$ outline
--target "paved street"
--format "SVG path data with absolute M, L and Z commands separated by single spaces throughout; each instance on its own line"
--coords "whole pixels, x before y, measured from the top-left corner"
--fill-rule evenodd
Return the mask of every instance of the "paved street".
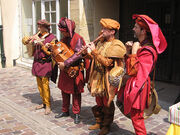
M 14 67 L 12 68 L 8 68 L 0 69 L 0 134 L 5 135 L 15 135 L 13 134 L 22 135 L 72 135 L 97 135 L 98 131 L 99 130 L 91 131 L 88 130 L 89 125 L 93 124 L 94 122 L 93 116 L 91 110 L 91 106 L 95 105 L 95 101 L 93 97 L 92 98 L 87 89 L 85 91 L 82 95 L 81 123 L 76 125 L 74 123 L 72 111 L 70 111 L 70 117 L 63 118 L 59 119 L 55 119 L 54 116 L 61 111 L 62 99 L 60 91 L 54 83 L 50 82 L 51 93 L 52 113 L 49 115 L 44 115 L 44 110 L 36 110 L 34 109 L 36 105 L 41 104 L 41 100 L 38 92 L 35 78 L 31 74 L 31 70 L 19 67 Z M 165 83 L 160 82 L 156 82 L 156 86 L 159 96 L 160 101 L 159 101 L 163 108 L 158 115 L 154 115 L 146 120 L 145 121 L 147 131 L 149 135 L 164 135 L 167 131 L 169 126 L 168 117 L 168 108 L 174 101 L 180 89 L 180 86 L 172 85 Z M 134 135 L 134 130 L 130 120 L 125 117 L 116 107 L 115 117 L 114 122 L 112 125 L 111 132 L 107 135 Z

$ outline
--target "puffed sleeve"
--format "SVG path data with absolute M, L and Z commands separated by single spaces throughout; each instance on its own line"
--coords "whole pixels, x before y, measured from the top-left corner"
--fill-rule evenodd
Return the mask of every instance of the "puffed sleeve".
M 81 58 L 83 57 L 80 55 L 78 55 L 78 53 L 82 47 L 83 43 L 81 39 L 82 38 L 79 38 L 76 44 L 74 51 L 75 52 L 71 57 L 64 61 L 64 65 L 67 67 L 68 67 L 76 61 Z
M 96 49 L 92 51 L 91 54 L 95 57 L 93 58 L 97 59 L 97 61 L 106 67 L 108 67 L 112 65 L 113 63 L 113 59 L 105 57 L 99 54 L 97 50 Z

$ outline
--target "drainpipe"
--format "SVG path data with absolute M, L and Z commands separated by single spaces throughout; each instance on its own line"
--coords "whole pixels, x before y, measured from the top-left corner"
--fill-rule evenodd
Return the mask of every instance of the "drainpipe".
M 6 64 L 6 59 L 4 50 L 3 39 L 3 27 L 4 26 L 0 25 L 0 41 L 1 55 L 1 60 L 2 68 L 5 68 Z

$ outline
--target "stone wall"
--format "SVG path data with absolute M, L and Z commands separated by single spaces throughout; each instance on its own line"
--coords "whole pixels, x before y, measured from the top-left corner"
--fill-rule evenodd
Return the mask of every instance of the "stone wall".
M 87 43 L 88 43 L 96 38 L 101 28 L 99 22 L 101 18 L 111 18 L 116 20 L 119 21 L 119 0 L 115 0 L 111 1 L 107 0 L 70 0 L 70 18 L 74 20 L 76 24 L 76 32 L 83 36 L 86 42 Z

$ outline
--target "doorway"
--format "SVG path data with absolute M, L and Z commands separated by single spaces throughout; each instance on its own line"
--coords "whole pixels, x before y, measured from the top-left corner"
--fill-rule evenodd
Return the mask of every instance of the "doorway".
M 177 0 L 138 0 L 134 1 L 128 0 L 121 0 L 120 5 L 120 21 L 121 25 L 120 34 L 120 39 L 125 42 L 129 40 L 133 40 L 133 35 L 132 28 L 134 24 L 133 25 L 132 16 L 134 14 L 145 14 L 149 16 L 158 23 L 168 43 L 168 45 L 167 49 L 163 53 L 158 56 L 158 61 L 156 65 L 156 80 L 165 81 L 171 82 L 176 84 L 180 84 L 180 52 L 180 45 L 178 44 L 180 41 L 180 26 L 177 25 L 180 24 L 180 18 L 177 16 L 180 16 L 180 2 Z

